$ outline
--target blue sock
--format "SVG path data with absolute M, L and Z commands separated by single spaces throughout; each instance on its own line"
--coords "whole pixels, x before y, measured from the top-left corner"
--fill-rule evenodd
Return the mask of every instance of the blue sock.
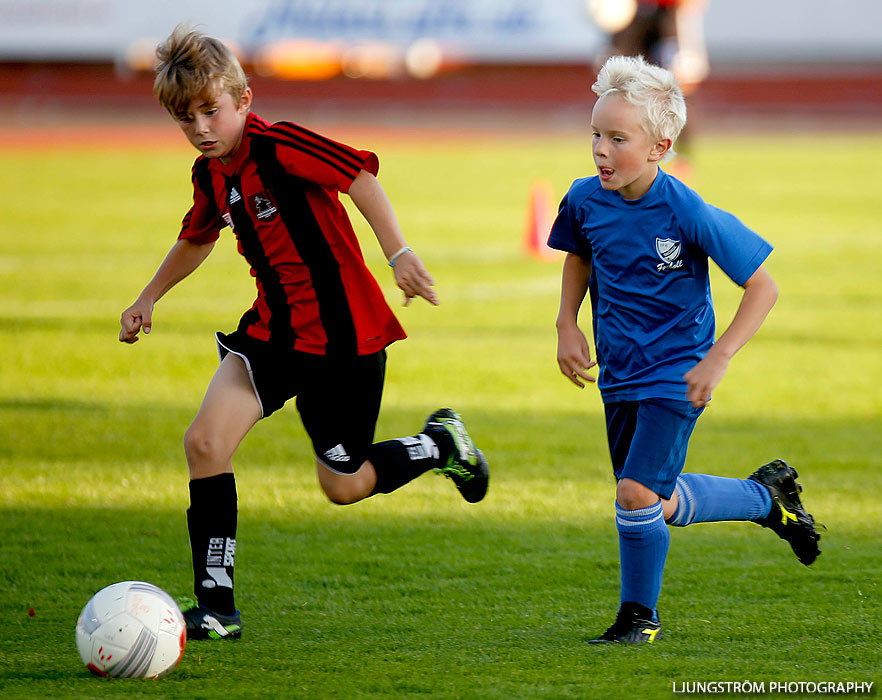
M 699 522 L 734 521 L 748 521 L 760 519 L 769 513 L 771 506 L 771 498 L 767 489 L 753 480 L 720 477 L 702 474 L 684 473 L 677 478 L 676 490 L 679 505 L 669 521 L 669 525 L 682 527 Z
M 663 573 L 670 539 L 670 534 L 664 519 L 661 501 L 649 507 L 631 511 L 625 510 L 616 502 L 616 523 L 619 534 L 621 577 L 621 602 L 634 602 L 655 611 L 662 584 Z

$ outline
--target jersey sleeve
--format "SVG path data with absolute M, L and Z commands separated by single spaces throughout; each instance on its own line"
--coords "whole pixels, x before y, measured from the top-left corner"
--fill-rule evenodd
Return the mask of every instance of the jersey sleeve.
M 581 234 L 581 222 L 574 202 L 577 198 L 573 194 L 572 186 L 560 203 L 558 214 L 552 226 L 548 241 L 548 247 L 581 256 L 585 258 L 590 258 L 590 251 Z
M 723 271 L 735 284 L 742 286 L 758 269 L 773 250 L 773 246 L 730 213 L 706 203 L 703 214 L 691 227 L 694 241 Z
M 364 170 L 374 175 L 378 174 L 379 164 L 377 155 L 370 151 L 356 149 L 323 136 L 290 122 L 280 122 L 273 125 L 260 136 L 264 139 L 269 138 L 274 142 L 276 159 L 287 173 L 322 186 L 333 188 L 345 193 L 359 173 Z
M 198 244 L 210 243 L 218 239 L 220 231 L 226 224 L 219 210 L 215 201 L 207 159 L 199 158 L 194 164 L 192 171 L 193 193 L 193 204 L 183 219 L 179 239 L 185 239 Z

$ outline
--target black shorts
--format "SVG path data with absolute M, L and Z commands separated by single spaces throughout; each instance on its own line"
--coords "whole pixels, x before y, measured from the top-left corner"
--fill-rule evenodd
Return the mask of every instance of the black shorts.
M 373 440 L 384 384 L 386 357 L 385 350 L 345 360 L 291 350 L 280 350 L 269 344 L 237 331 L 228 335 L 215 333 L 221 361 L 230 351 L 244 360 L 264 419 L 281 408 L 288 400 L 296 396 L 296 405 L 317 457 L 332 470 L 344 474 L 354 474 L 366 459 Z

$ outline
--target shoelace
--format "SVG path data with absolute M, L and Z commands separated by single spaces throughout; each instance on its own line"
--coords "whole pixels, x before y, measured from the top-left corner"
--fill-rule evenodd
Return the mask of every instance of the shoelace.
M 197 607 L 198 607 L 197 602 L 191 598 L 184 596 L 177 598 L 177 602 L 179 607 L 182 612 L 185 612 Z
M 473 479 L 475 475 L 464 468 L 454 464 L 448 464 L 447 466 L 439 468 L 435 468 L 434 471 L 437 474 L 442 474 L 450 479 L 455 476 L 465 481 Z

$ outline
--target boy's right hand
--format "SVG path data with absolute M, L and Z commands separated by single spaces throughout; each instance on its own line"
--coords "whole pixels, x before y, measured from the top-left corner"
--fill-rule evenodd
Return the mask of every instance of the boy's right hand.
M 584 334 L 576 325 L 558 327 L 558 364 L 563 375 L 581 389 L 585 386 L 580 379 L 593 383 L 597 380 L 588 374 L 587 371 L 598 364 L 591 359 L 590 347 Z
M 393 271 L 396 283 L 405 295 L 404 306 L 408 306 L 413 298 L 420 296 L 436 307 L 440 303 L 433 287 L 435 283 L 433 278 L 428 272 L 417 254 L 411 250 L 397 259 Z
M 122 313 L 120 321 L 121 325 L 121 330 L 119 336 L 119 341 L 131 344 L 138 341 L 138 333 L 142 328 L 145 334 L 149 334 L 152 326 L 152 316 L 153 304 L 145 302 L 140 299 Z

